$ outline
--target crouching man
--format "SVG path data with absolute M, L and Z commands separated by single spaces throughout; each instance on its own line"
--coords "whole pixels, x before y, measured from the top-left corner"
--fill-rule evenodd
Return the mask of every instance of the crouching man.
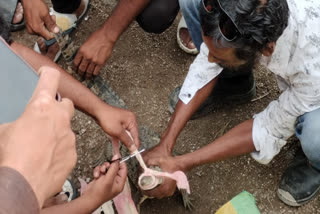
M 299 206 L 311 200 L 320 189 L 320 108 L 320 25 L 320 5 L 319 1 L 297 0 L 187 0 L 183 5 L 182 10 L 193 41 L 202 41 L 200 53 L 190 67 L 189 72 L 181 89 L 177 88 L 170 98 L 169 105 L 174 112 L 167 128 L 163 134 L 160 144 L 145 155 L 146 162 L 150 165 L 158 165 L 167 171 L 181 170 L 187 171 L 197 166 L 244 154 L 251 153 L 252 157 L 262 164 L 267 164 L 279 153 L 289 137 L 295 134 L 300 141 L 303 152 L 297 155 L 288 169 L 284 172 L 278 190 L 278 196 L 285 203 L 292 206 Z M 172 157 L 172 151 L 178 136 L 192 115 L 203 115 L 213 102 L 217 102 L 217 97 L 230 98 L 239 98 L 243 100 L 249 100 L 255 95 L 255 86 L 252 71 L 253 65 L 260 59 L 262 55 L 269 58 L 268 67 L 277 77 L 282 94 L 268 105 L 265 110 L 255 115 L 250 119 L 241 123 L 224 135 L 203 148 L 188 154 Z M 167 179 L 161 186 L 147 193 L 152 196 L 161 197 L 173 194 L 176 185 Z

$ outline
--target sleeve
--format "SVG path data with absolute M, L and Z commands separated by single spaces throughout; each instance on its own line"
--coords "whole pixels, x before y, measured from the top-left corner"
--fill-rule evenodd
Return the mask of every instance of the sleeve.
M 10 168 L 6 167 L 0 167 L 0 214 L 22 214 L 20 213 L 36 214 L 40 213 L 38 201 L 34 192 L 29 184 L 21 174 L 14 170 Z
M 288 138 L 294 134 L 295 127 L 295 123 L 298 117 L 308 112 L 310 112 L 320 108 L 320 55 L 319 57 L 320 48 L 319 43 L 313 43 L 312 40 L 303 40 L 300 38 L 300 44 L 296 45 L 294 51 L 290 54 L 289 63 L 282 63 L 288 65 L 287 69 L 289 86 L 280 96 L 278 100 L 271 102 L 264 111 L 254 116 L 253 130 L 252 135 L 256 151 L 251 154 L 254 159 L 261 163 L 265 164 L 269 163 L 274 156 L 278 154 L 281 148 L 285 145 Z
M 193 98 L 197 91 L 201 89 L 203 87 L 213 79 L 220 74 L 223 69 L 222 67 L 215 63 L 210 63 L 208 60 L 208 54 L 209 50 L 205 44 L 203 42 L 200 48 L 200 52 L 194 61 L 190 66 L 189 71 L 181 89 L 179 96 L 180 100 L 185 104 L 188 104 L 191 99 Z

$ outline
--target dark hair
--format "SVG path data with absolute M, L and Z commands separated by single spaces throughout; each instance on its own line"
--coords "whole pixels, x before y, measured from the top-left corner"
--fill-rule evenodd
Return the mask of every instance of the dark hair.
M 0 14 L 0 36 L 9 44 L 11 43 L 10 32 L 10 28 L 7 23 Z
M 281 35 L 288 24 L 289 10 L 288 5 L 286 0 L 220 0 L 221 3 L 226 11 L 231 13 L 235 19 L 234 21 L 238 28 L 241 34 L 240 38 L 233 41 L 237 57 L 245 60 L 254 56 L 271 42 L 276 42 Z M 205 36 L 211 36 L 214 38 L 219 35 L 219 18 L 221 12 L 207 13 L 203 10 L 200 10 L 201 24 L 203 32 Z M 210 0 L 214 2 L 218 0 Z

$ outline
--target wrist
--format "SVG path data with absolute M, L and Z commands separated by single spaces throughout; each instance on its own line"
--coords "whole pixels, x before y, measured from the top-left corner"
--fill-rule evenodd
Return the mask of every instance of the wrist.
M 193 167 L 192 163 L 191 165 L 190 163 L 187 159 L 186 157 L 185 159 L 185 155 L 181 155 L 179 156 L 175 156 L 174 158 L 176 165 L 178 169 L 184 172 L 186 172 L 192 169 Z
M 164 150 L 169 154 L 173 154 L 172 153 L 174 146 L 174 145 L 176 141 L 176 137 L 175 137 L 166 130 L 163 134 L 162 133 L 161 140 L 159 146 L 160 147 Z
M 119 36 L 117 33 L 113 32 L 112 27 L 108 26 L 107 22 L 106 24 L 103 25 L 98 31 L 99 33 L 103 38 L 106 44 L 111 45 L 113 47 L 117 40 L 118 40 Z
M 84 204 L 86 209 L 86 213 L 91 213 L 93 212 L 100 206 L 104 203 L 101 199 L 103 198 L 101 197 L 96 197 L 98 196 L 93 193 L 92 195 L 91 192 L 86 192 L 79 198 L 82 204 Z
M 100 100 L 99 99 L 99 103 L 98 101 L 95 105 L 91 105 L 95 107 L 92 110 L 92 115 L 99 124 L 100 124 L 101 120 L 104 120 L 106 116 L 111 111 L 109 110 L 113 107 L 109 105 Z

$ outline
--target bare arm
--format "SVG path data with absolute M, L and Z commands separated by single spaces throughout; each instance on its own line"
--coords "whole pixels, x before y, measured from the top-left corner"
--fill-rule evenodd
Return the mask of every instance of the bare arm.
M 95 177 L 93 181 L 88 184 L 84 193 L 78 198 L 68 203 L 49 207 L 41 211 L 42 214 L 54 214 L 58 213 L 75 214 L 87 214 L 92 213 L 100 206 L 105 202 L 110 200 L 123 191 L 124 186 L 127 179 L 127 166 L 123 163 L 115 162 L 110 165 L 109 163 L 105 163 L 101 165 L 96 167 L 94 171 L 98 171 L 99 177 Z
M 193 99 L 186 105 L 180 99 L 177 105 L 175 111 L 170 120 L 168 126 L 163 135 L 161 143 L 164 146 L 171 152 L 172 152 L 175 142 L 180 133 L 185 126 L 186 124 L 193 114 L 209 95 L 215 85 L 218 78 L 215 78 L 207 84 L 207 85 L 197 92 Z
M 163 170 L 171 172 L 179 170 L 188 171 L 195 167 L 205 164 L 248 153 L 254 151 L 255 149 L 252 138 L 252 131 L 253 119 L 244 122 L 240 124 L 228 132 L 228 133 L 214 141 L 208 145 L 194 152 L 179 156 L 172 157 L 172 156 L 154 156 L 147 160 L 147 164 L 150 165 L 160 166 Z M 145 192 L 147 195 L 159 198 L 162 198 L 168 196 L 173 195 L 176 188 L 175 182 L 169 179 L 165 179 L 163 183 L 158 187 L 150 191 Z
M 76 107 L 80 110 L 90 115 L 96 120 L 106 133 L 121 140 L 131 152 L 131 147 L 133 142 L 126 132 L 129 131 L 134 139 L 135 146 L 139 147 L 138 129 L 135 116 L 132 112 L 108 105 L 101 100 L 96 96 L 87 88 L 69 74 L 48 58 L 37 53 L 27 47 L 17 43 L 13 42 L 10 47 L 36 70 L 45 65 L 52 67 L 60 71 L 61 75 L 58 90 L 62 96 L 71 99 Z M 133 151 L 136 148 L 132 148 Z
M 151 0 L 120 0 L 118 4 L 110 16 L 100 29 L 94 32 L 80 48 L 75 57 L 74 62 L 73 60 L 74 67 L 81 75 L 85 74 L 88 79 L 93 75 L 98 75 L 102 66 L 103 66 L 110 56 L 115 43 L 121 35 L 126 29 L 137 15 L 143 10 L 150 1 Z
M 227 133 L 221 137 L 217 139 L 208 145 L 203 147 L 196 151 L 191 153 L 176 157 L 177 164 L 181 167 L 182 170 L 187 171 L 195 167 L 205 164 L 245 154 L 255 151 L 255 149 L 252 138 L 252 134 L 253 118 L 238 125 L 232 129 Z
M 64 214 L 86 214 L 94 212 L 100 204 L 98 204 L 94 201 L 84 195 L 68 203 L 56 205 L 44 209 L 39 213 L 44 214 L 54 214 L 59 213 Z
M 62 97 L 67 97 L 71 99 L 76 107 L 80 110 L 92 116 L 98 115 L 99 109 L 103 108 L 105 107 L 103 101 L 102 101 L 92 93 L 89 89 L 85 87 L 78 81 L 56 64 L 48 58 L 37 53 L 25 46 L 14 42 L 11 44 L 11 48 L 20 56 L 32 67 L 37 71 L 38 71 L 41 66 L 47 65 L 56 69 L 60 71 L 61 76 L 59 84 L 58 90 Z
M 118 4 L 110 16 L 107 20 L 102 27 L 103 30 L 105 35 L 109 40 L 113 42 L 113 43 L 117 41 L 120 36 L 127 28 L 133 20 L 146 6 L 150 1 L 151 0 L 120 0 Z
M 186 106 L 183 102 L 179 100 L 176 106 L 175 111 L 170 120 L 167 128 L 162 135 L 160 143 L 157 146 L 145 153 L 144 158 L 146 161 L 155 157 L 163 156 L 167 156 L 171 155 L 173 149 L 175 144 L 176 140 L 189 119 L 201 104 L 209 95 L 215 85 L 218 78 L 215 78 L 204 87 L 196 93 L 196 94 L 193 98 Z

